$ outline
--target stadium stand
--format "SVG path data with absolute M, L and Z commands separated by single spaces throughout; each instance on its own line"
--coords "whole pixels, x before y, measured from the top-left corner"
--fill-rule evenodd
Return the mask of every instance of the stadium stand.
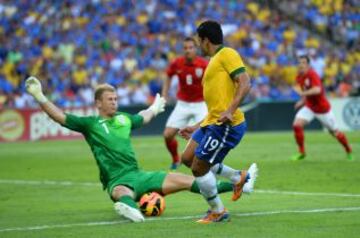
M 214 19 L 222 23 L 228 45 L 236 48 L 244 58 L 250 74 L 253 78 L 253 88 L 248 100 L 273 101 L 294 100 L 298 97 L 292 89 L 296 72 L 296 57 L 301 54 L 311 54 L 313 67 L 321 76 L 330 96 L 345 97 L 351 95 L 360 95 L 359 9 L 357 1 L 325 0 L 293 1 L 209 1 L 181 0 L 102 1 L 98 0 L 86 1 L 63 1 L 15 0 L 0 2 L 0 107 L 21 108 L 36 107 L 36 103 L 25 93 L 23 81 L 29 75 L 34 75 L 41 79 L 48 96 L 62 107 L 91 105 L 93 98 L 93 86 L 99 83 L 106 82 L 118 87 L 119 105 L 148 104 L 156 93 L 161 91 L 162 82 L 165 76 L 164 70 L 170 60 L 181 52 L 181 39 L 186 36 L 193 35 L 197 24 L 204 19 Z

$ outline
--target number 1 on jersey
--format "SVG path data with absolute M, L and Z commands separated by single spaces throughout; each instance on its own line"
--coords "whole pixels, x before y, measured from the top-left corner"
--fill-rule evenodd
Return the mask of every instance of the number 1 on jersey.
M 101 125 L 103 126 L 106 133 L 109 134 L 109 130 L 106 124 L 107 123 L 102 123 Z

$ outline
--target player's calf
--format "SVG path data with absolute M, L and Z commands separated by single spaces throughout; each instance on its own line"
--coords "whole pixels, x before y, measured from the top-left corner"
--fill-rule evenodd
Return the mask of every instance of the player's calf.
M 193 162 L 192 158 L 190 159 L 186 157 L 185 158 L 182 154 L 181 159 L 181 163 L 185 165 L 186 167 L 191 168 L 192 164 L 192 160 Z

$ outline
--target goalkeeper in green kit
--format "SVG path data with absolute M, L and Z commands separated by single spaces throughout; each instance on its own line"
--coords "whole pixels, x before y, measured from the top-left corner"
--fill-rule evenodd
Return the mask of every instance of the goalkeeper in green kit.
M 115 88 L 107 84 L 98 85 L 95 91 L 95 105 L 98 110 L 99 115 L 82 117 L 65 113 L 46 98 L 43 93 L 40 81 L 34 77 L 29 77 L 25 83 L 27 92 L 33 96 L 38 102 L 45 113 L 53 120 L 63 126 L 75 131 L 82 133 L 90 147 L 98 166 L 100 173 L 100 180 L 114 202 L 114 209 L 120 215 L 134 222 L 140 222 L 145 220 L 136 203 L 144 193 L 155 191 L 163 195 L 171 194 L 183 190 L 190 190 L 191 192 L 200 193 L 199 189 L 193 176 L 177 173 L 168 173 L 160 171 L 154 172 L 145 172 L 139 168 L 131 143 L 130 138 L 131 130 L 138 128 L 147 123 L 158 114 L 164 111 L 165 99 L 157 95 L 152 105 L 148 108 L 139 112 L 138 114 L 132 115 L 117 111 L 117 97 Z M 232 183 L 224 182 L 218 184 L 218 192 L 223 192 L 232 191 Z

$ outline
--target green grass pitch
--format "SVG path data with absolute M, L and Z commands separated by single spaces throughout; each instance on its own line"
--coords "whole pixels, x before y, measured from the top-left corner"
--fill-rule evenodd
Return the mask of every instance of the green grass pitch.
M 287 237 L 359 237 L 360 229 L 360 132 L 346 133 L 353 146 L 355 161 L 347 161 L 342 147 L 330 136 L 322 131 L 305 133 L 308 156 L 304 161 L 290 161 L 289 157 L 297 151 L 292 133 L 247 133 L 239 146 L 227 156 L 225 163 L 238 168 L 246 168 L 253 162 L 257 162 L 260 170 L 255 192 L 251 195 L 244 195 L 238 202 L 231 202 L 231 193 L 220 195 L 231 214 L 231 221 L 227 223 L 204 225 L 194 223 L 207 210 L 207 206 L 200 195 L 184 192 L 166 197 L 166 209 L 163 215 L 140 224 L 132 224 L 117 216 L 112 208 L 112 203 L 98 181 L 98 171 L 89 149 L 84 140 L 19 143 L 0 143 L 0 237 L 77 237 L 172 237 Z M 171 162 L 161 139 L 161 137 L 133 137 L 133 143 L 141 168 L 148 170 L 166 170 Z M 191 172 L 183 166 L 179 170 L 185 173 Z M 186 143 L 180 139 L 182 149 Z

